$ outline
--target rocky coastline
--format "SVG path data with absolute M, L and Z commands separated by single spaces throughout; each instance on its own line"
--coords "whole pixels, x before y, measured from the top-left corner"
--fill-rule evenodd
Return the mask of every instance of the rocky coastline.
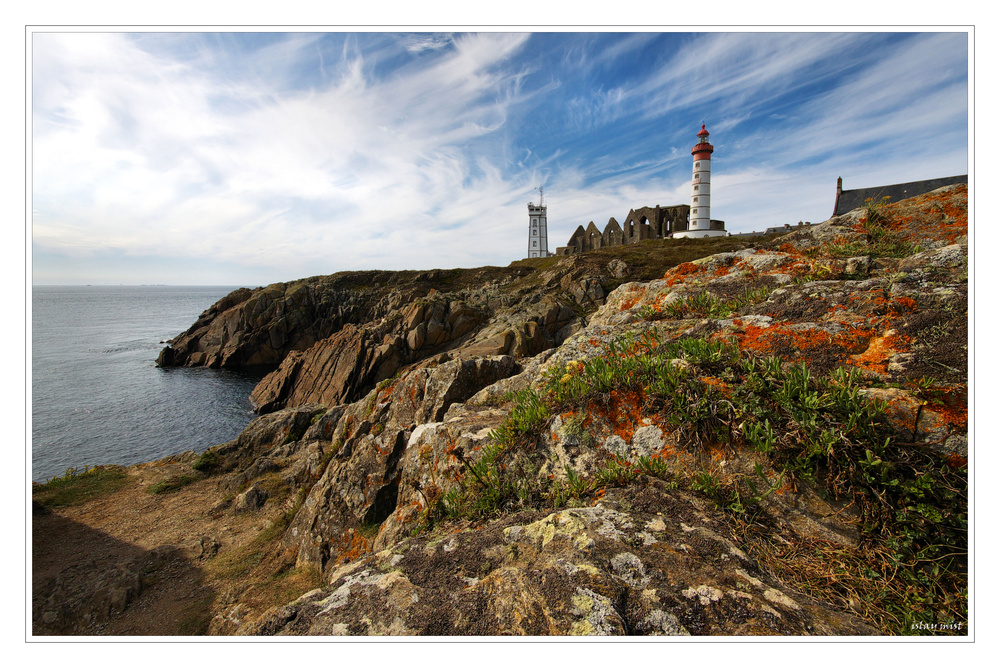
M 260 416 L 230 443 L 121 470 L 123 485 L 77 505 L 55 506 L 35 489 L 33 634 L 392 635 L 707 635 L 850 636 L 900 634 L 947 626 L 968 633 L 966 556 L 968 443 L 968 234 L 966 185 L 955 185 L 897 203 L 880 203 L 774 238 L 652 241 L 578 255 L 516 262 L 508 267 L 414 272 L 348 272 L 232 292 L 159 353 L 159 366 L 271 367 L 251 397 Z M 931 534 L 949 545 L 936 553 Z M 80 536 L 58 545 L 57 535 Z

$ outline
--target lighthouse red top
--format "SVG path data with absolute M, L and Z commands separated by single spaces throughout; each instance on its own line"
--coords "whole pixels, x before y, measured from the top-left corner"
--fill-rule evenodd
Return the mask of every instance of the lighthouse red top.
M 710 159 L 710 155 L 714 151 L 714 147 L 708 143 L 707 139 L 710 133 L 705 129 L 705 125 L 703 123 L 701 130 L 697 135 L 699 142 L 696 146 L 692 148 L 692 155 L 694 155 L 696 159 Z

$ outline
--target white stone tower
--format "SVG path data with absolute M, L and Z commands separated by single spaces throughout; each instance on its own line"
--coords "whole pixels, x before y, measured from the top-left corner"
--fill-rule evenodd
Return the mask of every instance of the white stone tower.
M 688 230 L 675 233 L 674 237 L 690 237 L 725 236 L 727 232 L 723 229 L 712 229 L 710 214 L 711 194 L 710 178 L 711 172 L 711 155 L 714 151 L 714 147 L 708 142 L 709 133 L 703 124 L 701 130 L 698 134 L 698 144 L 692 148 L 693 162 L 693 169 L 691 199 L 691 207 Z
M 547 208 L 544 204 L 544 198 L 543 189 L 539 186 L 540 198 L 539 204 L 528 202 L 529 222 L 528 258 L 549 257 L 547 246 Z

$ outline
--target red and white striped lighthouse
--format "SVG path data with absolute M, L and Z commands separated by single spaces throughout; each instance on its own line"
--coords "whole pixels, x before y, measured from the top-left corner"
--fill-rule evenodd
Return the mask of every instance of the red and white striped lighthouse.
M 675 233 L 674 237 L 690 237 L 725 236 L 727 232 L 723 229 L 712 229 L 710 214 L 711 196 L 710 178 L 711 174 L 711 155 L 714 151 L 714 147 L 708 142 L 709 133 L 703 124 L 700 131 L 697 135 L 698 143 L 692 148 L 693 162 L 693 169 L 691 199 L 691 207 L 688 230 Z

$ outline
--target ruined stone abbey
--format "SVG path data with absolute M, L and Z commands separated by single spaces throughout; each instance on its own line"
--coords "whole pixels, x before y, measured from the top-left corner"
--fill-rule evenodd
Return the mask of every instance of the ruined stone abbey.
M 602 232 L 592 220 L 585 229 L 581 224 L 570 238 L 566 246 L 556 248 L 556 255 L 570 255 L 612 246 L 620 246 L 652 239 L 684 237 L 726 236 L 724 221 L 710 219 L 710 189 L 711 157 L 714 147 L 707 142 L 709 134 L 703 124 L 696 145 L 692 148 L 693 164 L 690 206 L 685 204 L 663 207 L 659 205 L 630 210 L 623 224 L 619 224 L 612 216 Z M 529 257 L 543 257 L 547 256 L 547 206 L 529 203 Z
M 580 225 L 570 238 L 566 246 L 556 248 L 556 255 L 566 255 L 584 252 L 610 246 L 617 246 L 644 241 L 650 239 L 660 239 L 673 237 L 678 232 L 687 232 L 689 228 L 691 205 L 678 205 L 665 207 L 657 206 L 630 210 L 625 220 L 621 226 L 612 216 L 602 232 L 592 220 L 586 228 Z M 711 220 L 711 230 L 725 234 L 724 221 Z

